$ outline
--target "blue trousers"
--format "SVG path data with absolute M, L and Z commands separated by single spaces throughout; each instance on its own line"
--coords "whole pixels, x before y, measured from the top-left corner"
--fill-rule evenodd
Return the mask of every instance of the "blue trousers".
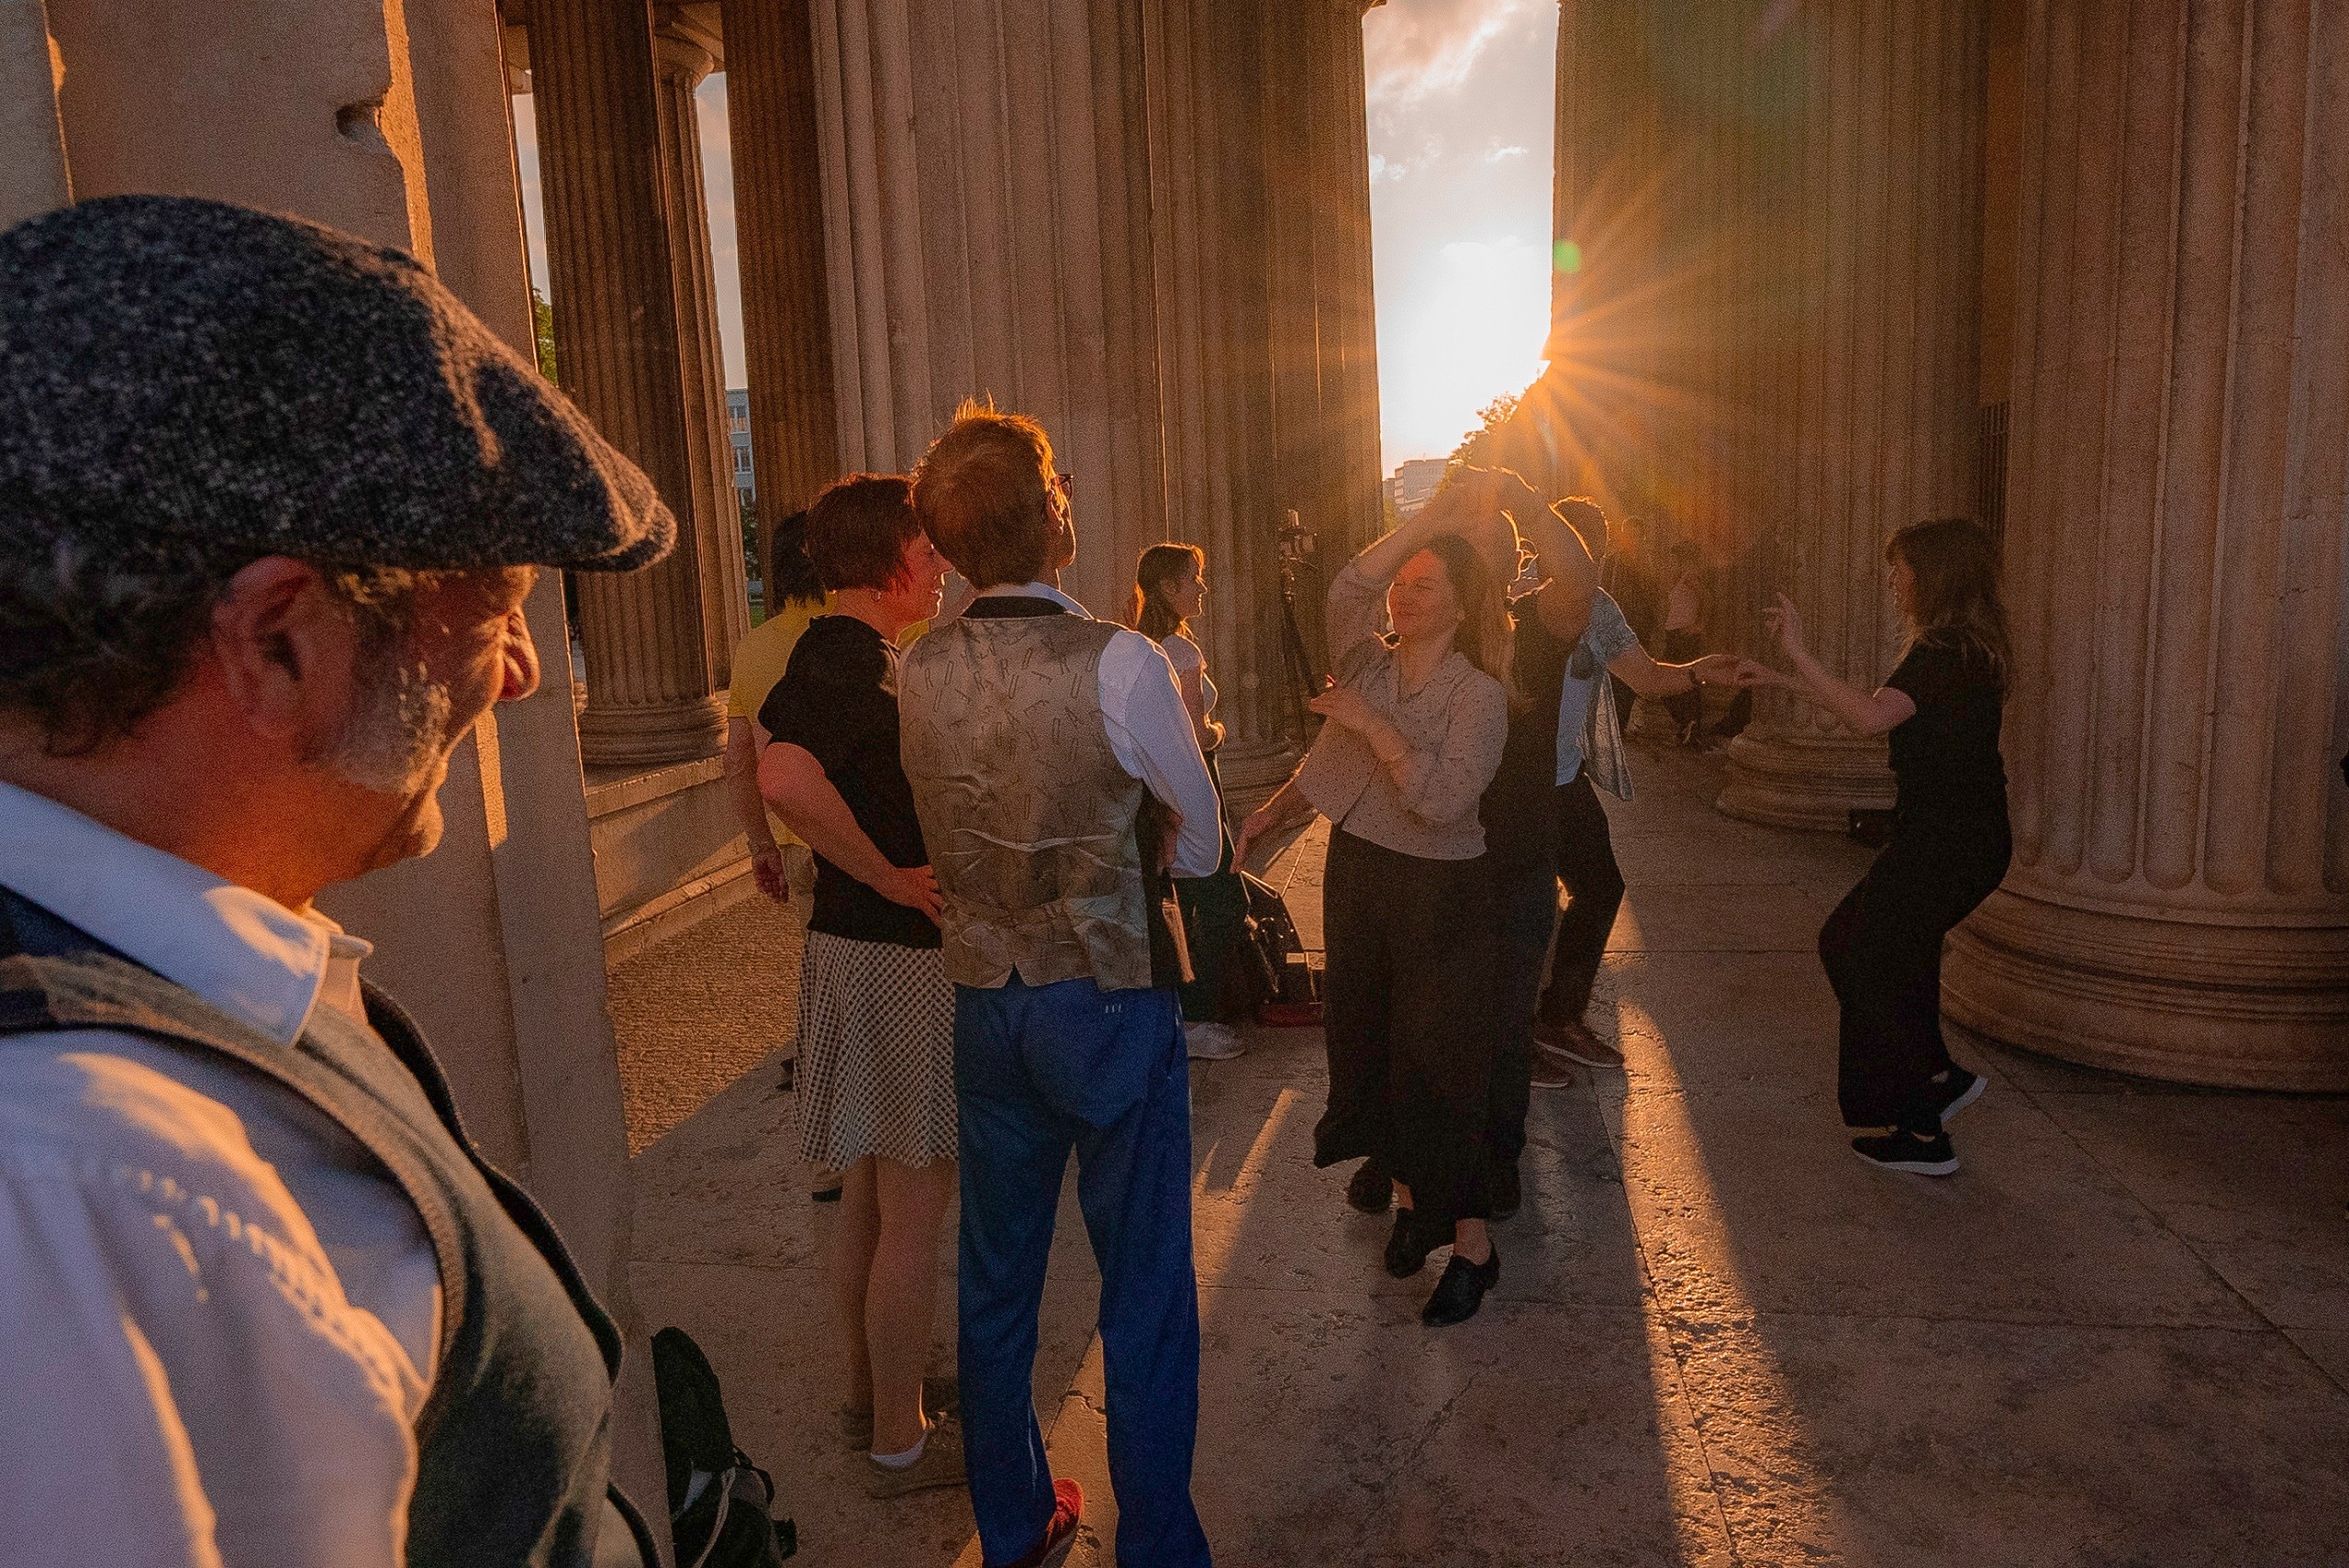
M 1208 1568 L 1210 1551 L 1189 1492 L 1198 1405 L 1199 1326 L 1191 1240 L 1188 1073 L 1176 993 L 1170 989 L 1102 991 L 1088 978 L 1030 987 L 1015 977 L 999 990 L 957 986 L 954 1040 L 960 1131 L 959 1360 L 966 1465 L 985 1565 L 997 1568 L 1035 1550 L 1054 1511 L 1052 1478 L 1031 1392 L 1040 1306 L 1067 1157 L 1077 1154 L 1079 1202 L 1102 1278 L 1098 1322 L 1105 1357 L 1108 1463 L 1119 1507 L 1118 1561 L 1127 1568 Z

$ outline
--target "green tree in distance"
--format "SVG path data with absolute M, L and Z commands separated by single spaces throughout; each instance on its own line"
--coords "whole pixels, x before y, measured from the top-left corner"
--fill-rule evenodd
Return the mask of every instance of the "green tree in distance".
M 533 284 L 530 291 L 534 322 L 538 366 L 543 377 L 551 383 L 559 384 L 551 306 Z

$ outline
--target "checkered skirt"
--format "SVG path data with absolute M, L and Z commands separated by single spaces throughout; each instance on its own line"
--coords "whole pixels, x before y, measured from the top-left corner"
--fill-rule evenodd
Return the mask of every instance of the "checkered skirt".
M 800 999 L 801 1027 L 795 1079 L 803 1158 L 838 1171 L 871 1154 L 915 1166 L 956 1156 L 958 1132 L 952 1067 L 953 992 L 944 975 L 941 951 L 810 932 L 803 951 Z

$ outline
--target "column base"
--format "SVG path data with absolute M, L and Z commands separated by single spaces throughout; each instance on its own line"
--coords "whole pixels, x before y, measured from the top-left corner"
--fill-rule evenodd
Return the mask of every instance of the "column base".
M 2349 1092 L 2349 929 L 2210 924 L 2080 908 L 2001 888 L 1952 936 L 1944 967 L 1944 1011 L 1953 1021 L 1995 1040 L 2076 1063 L 2181 1083 L 2228 1088 Z
M 727 713 L 725 693 L 706 697 L 652 705 L 607 706 L 591 698 L 578 716 L 581 753 L 584 766 L 630 766 L 693 761 L 719 754 L 724 747 Z
M 1718 810 L 1734 817 L 1777 827 L 1822 831 L 1847 831 L 1852 810 L 1891 810 L 1895 801 L 1895 782 L 1886 762 L 1886 744 L 1878 740 L 1749 730 L 1731 740 L 1726 753 L 1730 766 L 1728 782 L 1715 803 Z

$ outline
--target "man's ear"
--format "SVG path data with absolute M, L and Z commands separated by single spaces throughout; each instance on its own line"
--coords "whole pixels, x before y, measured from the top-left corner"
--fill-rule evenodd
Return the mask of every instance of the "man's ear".
M 265 557 L 248 565 L 233 576 L 213 612 L 209 652 L 224 691 L 255 733 L 308 748 L 311 743 L 339 730 L 350 706 L 356 632 L 350 614 L 314 566 L 282 557 Z

